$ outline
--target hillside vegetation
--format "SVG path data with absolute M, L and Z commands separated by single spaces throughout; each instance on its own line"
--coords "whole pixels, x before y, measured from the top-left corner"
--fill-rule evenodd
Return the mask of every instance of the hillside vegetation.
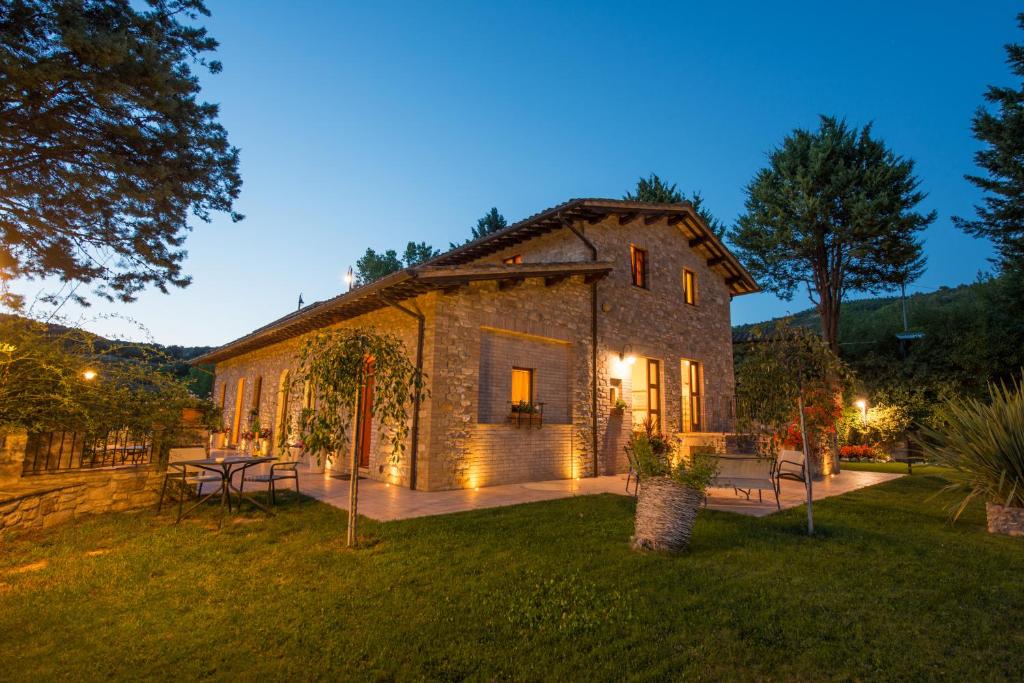
M 1007 379 L 1019 373 L 1024 361 L 1024 287 L 1020 276 L 1005 275 L 997 278 L 984 278 L 975 283 L 907 296 L 907 314 L 910 331 L 925 333 L 923 338 L 902 343 L 895 335 L 903 329 L 900 297 L 883 297 L 851 301 L 843 304 L 840 331 L 841 356 L 854 370 L 863 389 L 871 394 L 898 390 L 927 393 L 932 398 L 954 394 L 985 395 L 988 381 Z M 812 309 L 792 315 L 790 323 L 819 329 L 818 314 Z M 755 324 L 734 327 L 734 335 L 740 340 Z M 773 325 L 778 319 L 757 325 Z

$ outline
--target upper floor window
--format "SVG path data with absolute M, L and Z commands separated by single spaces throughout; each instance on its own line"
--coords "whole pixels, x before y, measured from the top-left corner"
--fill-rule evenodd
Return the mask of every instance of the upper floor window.
M 631 266 L 631 282 L 635 286 L 647 289 L 648 285 L 647 258 L 647 251 L 632 245 L 630 246 Z
M 684 269 L 683 274 L 683 289 L 685 302 L 690 305 L 697 305 L 697 277 L 695 273 L 688 269 Z
M 513 256 L 503 259 L 503 264 L 508 265 L 514 265 L 523 263 L 523 258 L 521 254 L 518 254 Z

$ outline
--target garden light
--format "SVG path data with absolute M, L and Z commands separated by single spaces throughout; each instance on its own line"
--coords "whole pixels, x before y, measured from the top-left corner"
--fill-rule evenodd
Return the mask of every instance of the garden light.
M 861 414 L 862 421 L 867 422 L 867 401 L 864 399 L 859 399 L 853 403 L 860 410 Z
M 82 376 L 86 381 L 90 381 L 96 378 L 98 374 L 95 370 L 89 369 L 83 371 Z

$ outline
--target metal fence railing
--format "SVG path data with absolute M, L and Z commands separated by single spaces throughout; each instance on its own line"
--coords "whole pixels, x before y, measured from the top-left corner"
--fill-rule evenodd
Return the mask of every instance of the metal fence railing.
M 22 475 L 40 474 L 72 470 L 149 464 L 153 461 L 155 437 L 154 432 L 143 432 L 127 429 L 119 429 L 97 434 L 69 431 L 34 432 L 28 435 Z

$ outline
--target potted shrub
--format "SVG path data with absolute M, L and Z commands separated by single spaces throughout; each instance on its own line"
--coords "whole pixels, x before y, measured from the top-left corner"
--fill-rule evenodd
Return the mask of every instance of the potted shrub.
M 990 399 L 988 403 L 972 398 L 948 401 L 944 406 L 940 427 L 922 427 L 922 440 L 925 453 L 938 464 L 955 468 L 964 475 L 963 481 L 951 484 L 946 490 L 966 489 L 967 493 L 960 502 L 952 507 L 952 518 L 956 519 L 974 498 L 985 500 L 989 532 L 1024 536 L 1024 437 L 1024 394 L 1019 380 L 1010 385 L 989 385 Z
M 682 457 L 674 458 L 664 437 L 637 431 L 630 440 L 633 463 L 639 478 L 634 534 L 631 540 L 634 549 L 662 550 L 677 552 L 685 549 L 689 544 L 695 519 L 707 488 L 716 474 L 714 459 L 704 455 L 693 455 L 688 461 Z

